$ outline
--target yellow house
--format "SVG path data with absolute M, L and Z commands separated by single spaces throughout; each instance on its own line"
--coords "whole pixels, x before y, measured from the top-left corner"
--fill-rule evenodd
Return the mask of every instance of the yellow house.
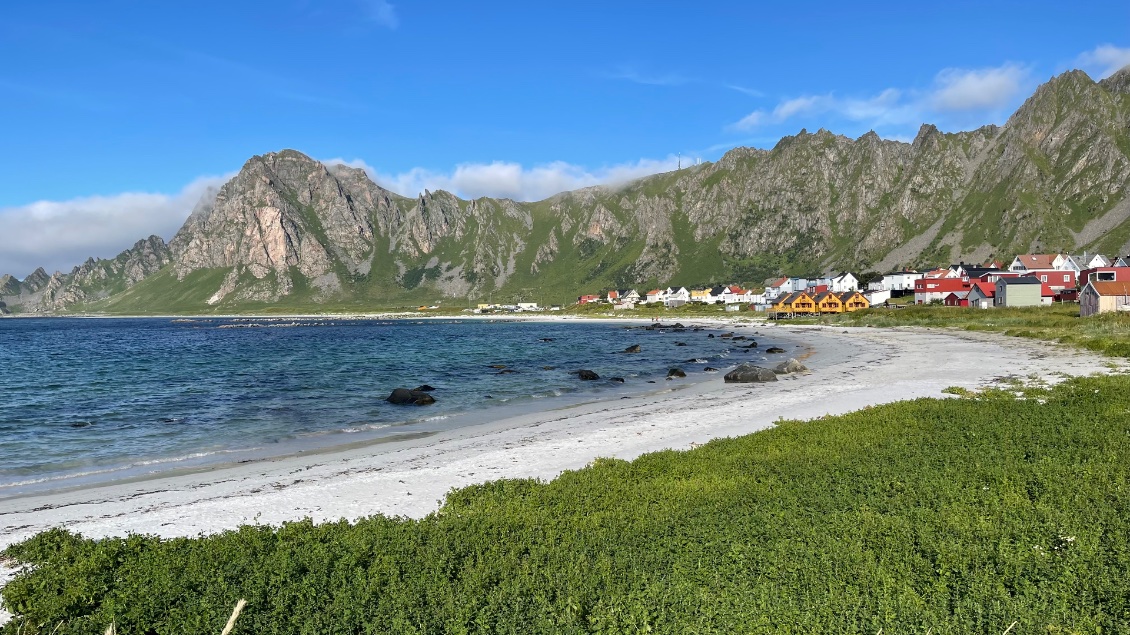
M 853 312 L 858 310 L 870 308 L 870 303 L 862 294 L 857 291 L 852 291 L 839 294 L 839 298 L 843 306 L 843 311 L 848 312 Z
M 695 302 L 708 303 L 710 299 L 710 289 L 692 289 L 690 292 L 690 301 Z
M 800 291 L 789 294 L 780 299 L 777 303 L 773 305 L 772 310 L 778 312 L 798 314 L 802 313 L 809 314 L 817 312 L 816 305 L 812 297 L 805 292 Z
M 845 311 L 843 303 L 838 295 L 832 292 L 826 291 L 815 295 L 813 299 L 819 313 L 841 313 Z

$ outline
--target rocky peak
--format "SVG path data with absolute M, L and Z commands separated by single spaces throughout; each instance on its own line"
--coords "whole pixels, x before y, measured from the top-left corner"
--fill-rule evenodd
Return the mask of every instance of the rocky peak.
M 28 275 L 23 281 L 23 286 L 33 293 L 37 292 L 45 286 L 50 279 L 50 277 L 44 269 L 41 267 L 36 269 L 33 273 Z
M 0 295 L 14 295 L 20 293 L 20 285 L 19 281 L 9 274 L 0 275 Z
M 1130 64 L 1112 74 L 1098 83 L 1112 93 L 1121 94 L 1130 94 Z

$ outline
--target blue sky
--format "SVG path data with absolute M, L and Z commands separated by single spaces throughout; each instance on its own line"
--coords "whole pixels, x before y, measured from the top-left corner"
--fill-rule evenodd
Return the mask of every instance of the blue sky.
M 911 139 L 924 120 L 949 131 L 1002 122 L 1040 82 L 1068 68 L 1081 67 L 1097 78 L 1130 61 L 1130 3 L 1015 2 L 875 3 L 802 2 L 433 2 L 398 0 L 280 0 L 276 2 L 44 2 L 6 5 L 0 27 L 0 115 L 6 123 L 0 160 L 0 270 L 23 276 L 36 264 L 67 269 L 88 255 L 109 256 L 151 232 L 171 237 L 203 187 L 235 172 L 251 155 L 292 147 L 324 161 L 340 160 L 364 166 L 384 185 L 409 196 L 422 187 L 451 189 L 464 196 L 497 195 L 533 200 L 563 189 L 672 169 L 676 155 L 713 161 L 734 145 L 772 146 L 780 136 L 822 127 L 854 137 L 874 129 L 886 138 Z

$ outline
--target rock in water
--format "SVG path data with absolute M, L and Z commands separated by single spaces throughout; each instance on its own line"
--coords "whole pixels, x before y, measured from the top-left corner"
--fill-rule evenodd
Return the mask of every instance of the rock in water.
M 787 374 L 808 372 L 808 368 L 804 365 L 794 358 L 790 358 L 790 359 L 776 366 L 774 370 L 777 374 Z
M 588 381 L 595 380 L 599 380 L 600 378 L 598 374 L 591 370 L 586 369 L 582 369 L 577 372 L 579 379 Z
M 640 345 L 636 344 L 628 347 L 622 352 L 626 353 L 640 353 L 641 349 Z
M 427 384 L 419 386 L 412 391 L 414 392 L 431 392 L 435 390 L 435 388 Z
M 436 399 L 426 392 L 415 390 L 411 390 L 404 388 L 396 388 L 392 392 L 386 399 L 386 401 L 395 405 L 429 405 L 435 403 Z
M 718 368 L 708 367 L 704 367 L 702 371 L 707 372 L 713 373 L 714 372 L 718 372 Z
M 688 345 L 684 342 L 675 342 L 675 346 L 679 346 L 684 347 Z
M 671 368 L 666 376 L 669 378 L 685 378 L 686 376 L 685 372 L 679 368 Z
M 771 382 L 778 381 L 777 375 L 774 371 L 747 363 L 743 363 L 725 375 L 723 380 L 727 383 L 748 383 Z
M 782 353 L 787 352 L 783 349 L 778 347 L 770 347 L 764 352 L 774 354 Z
M 610 382 L 619 383 L 625 383 L 625 382 L 624 378 L 620 377 L 612 377 L 608 379 Z

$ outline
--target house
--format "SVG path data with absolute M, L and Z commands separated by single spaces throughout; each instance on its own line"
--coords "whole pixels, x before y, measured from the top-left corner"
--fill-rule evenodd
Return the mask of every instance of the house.
M 1009 271 L 1023 273 L 1025 273 L 1036 270 L 1063 270 L 1067 265 L 1067 257 L 1062 254 L 1024 254 L 1022 255 L 1017 255 L 1009 267 Z
M 851 272 L 841 272 L 840 274 L 831 278 L 828 284 L 831 291 L 837 293 L 841 293 L 851 291 L 857 291 L 859 288 L 859 281 Z
M 857 291 L 848 291 L 838 294 L 840 300 L 843 306 L 844 312 L 853 312 L 858 310 L 870 308 L 871 304 L 869 300 L 862 294 Z
M 1038 278 L 1040 282 L 1046 284 L 1053 289 L 1060 290 L 1070 288 L 1075 288 L 1078 273 L 1070 269 L 1054 269 L 1050 270 L 1031 270 L 1025 274 Z
M 869 290 L 863 294 L 871 306 L 887 303 L 892 298 L 892 291 L 888 290 Z
M 690 291 L 683 287 L 674 288 L 668 287 L 666 290 L 666 295 L 664 301 L 664 305 L 670 308 L 682 306 L 690 301 Z
M 666 294 L 665 290 L 657 289 L 649 290 L 645 295 L 645 303 L 663 303 L 666 299 Z
M 716 301 L 712 296 L 712 291 L 709 289 L 692 289 L 690 292 L 690 302 L 712 304 Z
M 1037 278 L 1030 276 L 1022 276 L 1013 278 L 1001 278 L 996 284 L 996 292 L 994 298 L 994 307 L 1008 307 L 1039 306 L 1042 302 L 1044 285 Z
M 587 295 L 583 295 L 578 298 L 578 304 L 584 305 L 585 304 L 596 303 L 600 303 L 602 299 L 601 296 L 593 294 L 589 294 Z
M 1122 257 L 1120 256 L 1115 258 L 1114 262 L 1112 264 L 1113 267 L 1130 267 L 1130 256 Z
M 971 285 L 967 278 L 924 278 L 915 281 L 914 298 L 916 304 L 928 304 L 932 302 L 942 302 L 949 293 L 960 291 L 968 291 Z
M 778 299 L 773 305 L 772 310 L 779 313 L 796 314 L 802 313 L 807 314 L 811 314 L 816 312 L 816 306 L 813 298 L 804 291 L 797 291 Z
M 541 310 L 536 302 L 519 302 L 516 306 L 516 311 L 539 311 Z
M 1107 312 L 1130 310 L 1130 282 L 1114 281 L 1091 281 L 1079 292 L 1080 316 L 1086 317 Z
M 943 302 L 944 306 L 957 307 L 968 307 L 969 305 L 968 297 L 969 293 L 968 291 L 957 291 L 955 292 L 951 292 L 944 297 Z
M 970 280 L 977 279 L 981 279 L 988 275 L 1000 273 L 1005 273 L 998 268 L 989 267 L 985 267 L 978 265 L 959 265 L 959 270 L 962 276 L 969 278 Z
M 765 294 L 768 299 L 775 299 L 796 291 L 807 289 L 807 280 L 802 278 L 788 277 L 781 277 L 766 286 Z
M 843 303 L 837 294 L 830 291 L 824 291 L 813 296 L 813 300 L 819 313 L 840 313 L 844 312 L 844 308 Z
M 1111 261 L 1101 254 L 1089 254 L 1085 253 L 1082 255 L 1068 255 L 1064 266 L 1076 272 L 1101 267 L 1107 267 L 1111 266 Z
M 1088 282 L 1095 281 L 1109 282 L 1110 281 L 1130 281 L 1130 267 L 1125 267 L 1107 266 L 1087 269 L 1080 272 L 1078 279 L 1079 283 L 1084 285 Z
M 954 278 L 960 278 L 962 274 L 948 268 L 941 268 L 926 272 L 922 276 L 922 278 L 931 279 Z
M 978 281 L 972 284 L 967 296 L 967 306 L 975 308 L 986 309 L 992 307 L 996 289 L 995 283 Z

